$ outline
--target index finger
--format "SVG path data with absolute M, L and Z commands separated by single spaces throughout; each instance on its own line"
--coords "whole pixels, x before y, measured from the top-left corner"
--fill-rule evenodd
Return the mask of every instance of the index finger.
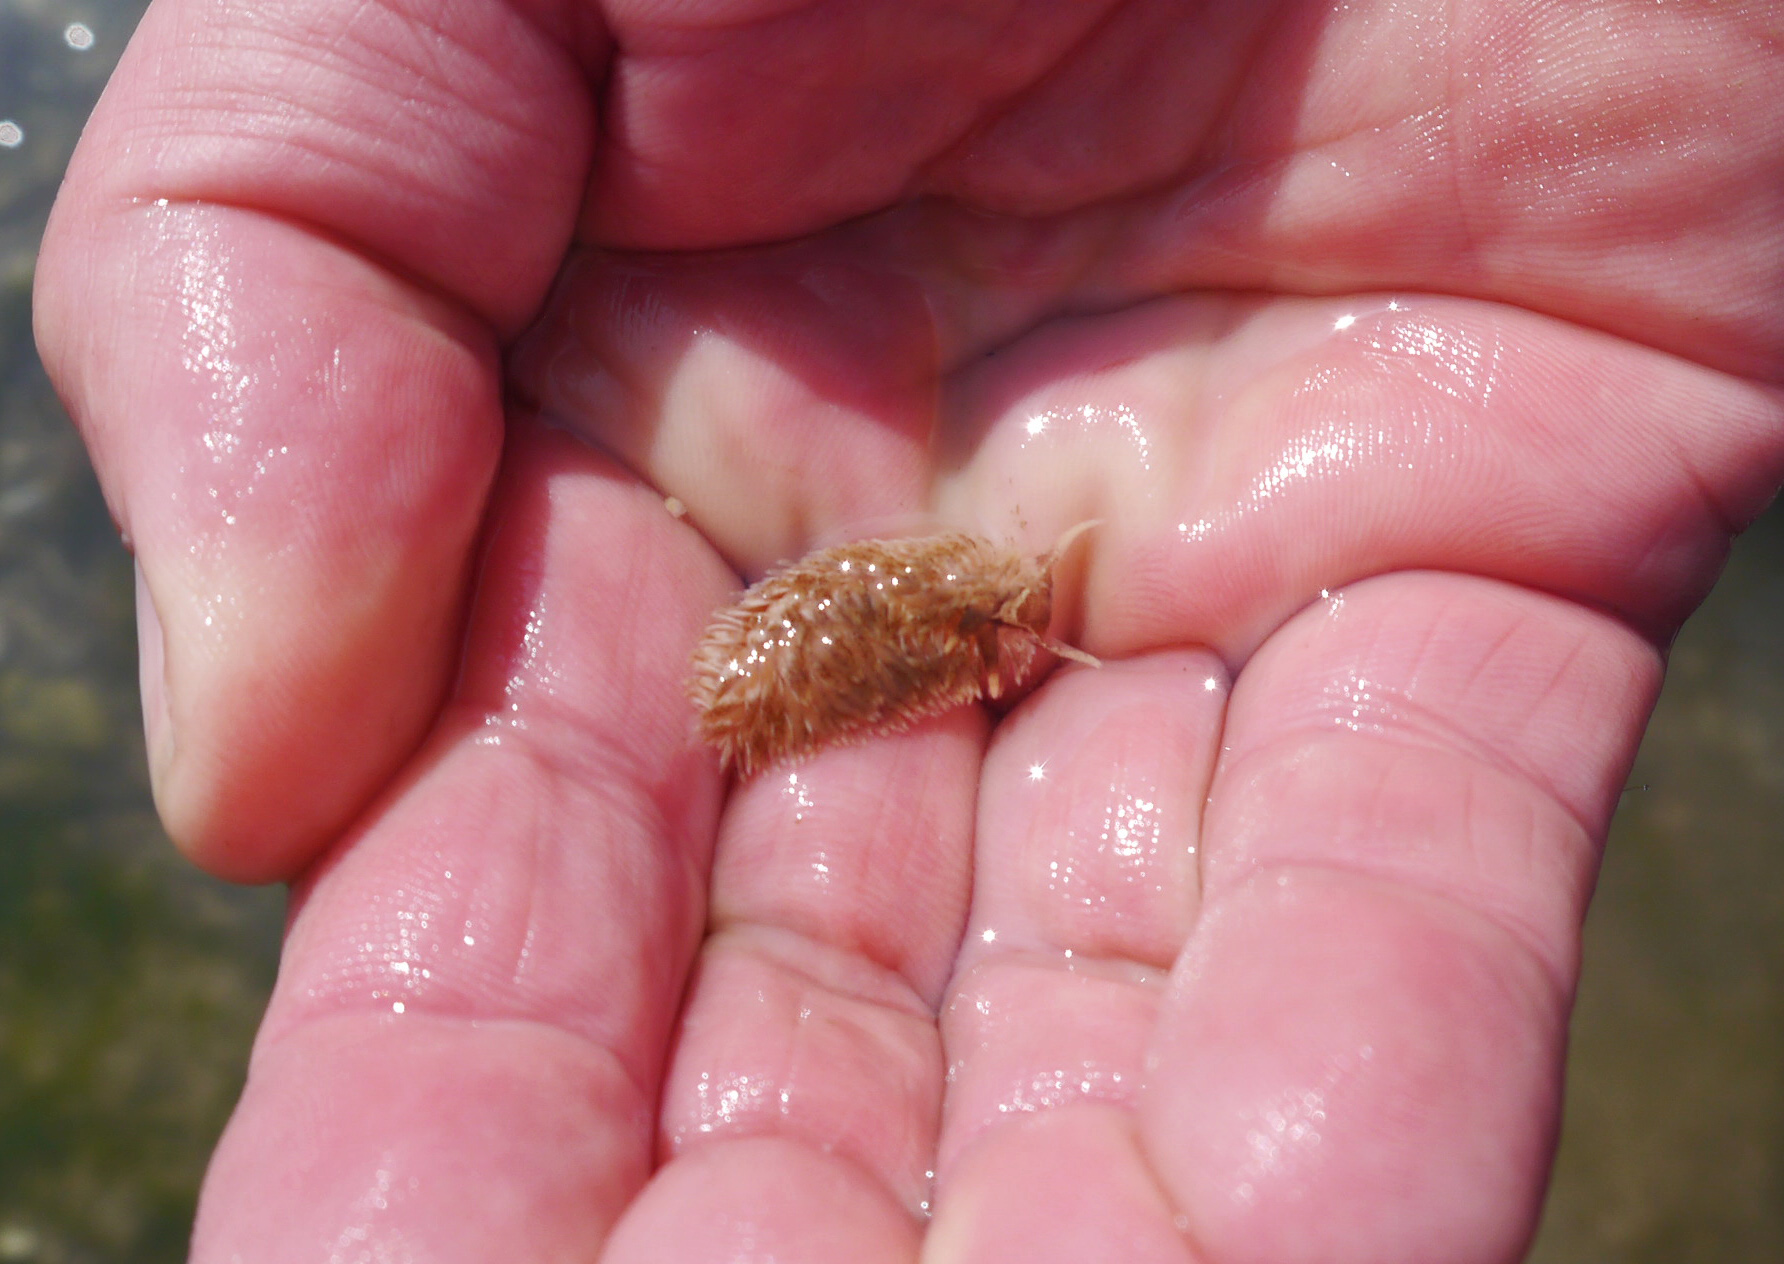
M 312 0 L 272 8 L 229 0 L 161 0 L 145 17 L 83 139 L 46 236 L 37 277 L 36 324 L 45 361 L 88 443 L 113 513 L 139 561 L 145 708 L 158 805 L 174 839 L 209 869 L 240 880 L 287 876 L 352 815 L 416 744 L 439 703 L 453 662 L 468 556 L 501 445 L 498 345 L 536 306 L 569 240 L 591 146 L 589 90 L 562 37 L 498 4 L 343 6 Z

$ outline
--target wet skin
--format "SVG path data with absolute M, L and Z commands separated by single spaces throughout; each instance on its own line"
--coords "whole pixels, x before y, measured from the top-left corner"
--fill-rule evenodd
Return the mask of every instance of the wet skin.
M 140 564 L 145 706 L 160 810 L 194 861 L 229 878 L 294 882 L 288 949 L 242 1102 L 208 1177 L 193 1252 L 199 1264 L 239 1259 L 982 1261 L 1513 1260 L 1528 1238 L 1548 1172 L 1581 918 L 1607 822 L 1660 678 L 1663 646 L 1784 473 L 1784 7 L 1682 6 L 971 4 L 288 5 L 161 0 L 146 18 L 78 152 L 38 269 L 38 336 Z M 1107 665 L 1060 670 L 1007 716 L 969 709 L 732 785 L 689 737 L 685 658 L 710 612 L 774 562 L 881 522 L 975 529 L 1037 552 L 1087 517 L 1067 636 Z

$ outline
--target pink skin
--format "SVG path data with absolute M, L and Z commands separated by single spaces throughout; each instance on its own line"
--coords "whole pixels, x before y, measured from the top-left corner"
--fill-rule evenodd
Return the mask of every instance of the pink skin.
M 141 566 L 145 693 L 158 803 L 178 844 L 217 874 L 295 882 L 287 954 L 240 1106 L 210 1170 L 193 1247 L 197 1263 L 356 1260 L 1245 1262 L 1517 1258 L 1546 1184 L 1581 918 L 1608 820 L 1661 675 L 1663 647 L 1784 472 L 1784 11 L 1777 3 L 1684 5 L 827 3 L 702 0 L 425 6 L 158 0 L 87 132 L 41 255 L 38 333 Z M 684 661 L 708 613 L 769 563 L 875 522 L 926 521 L 1006 536 L 1037 553 L 1081 519 L 1103 518 L 1065 566 L 1060 630 L 1108 664 L 1061 669 L 1006 717 L 970 708 L 732 786 L 688 736 Z

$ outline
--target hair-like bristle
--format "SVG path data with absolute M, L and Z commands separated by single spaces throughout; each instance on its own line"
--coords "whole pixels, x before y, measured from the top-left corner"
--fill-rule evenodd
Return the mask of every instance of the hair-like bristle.
M 1049 639 L 1053 560 L 1087 524 L 1067 533 L 1053 552 L 1035 560 L 976 536 L 959 533 L 902 540 L 868 540 L 821 550 L 772 572 L 713 618 L 694 655 L 688 693 L 698 712 L 698 732 L 745 776 L 779 759 L 804 757 L 821 747 L 906 728 L 917 720 L 1010 688 L 1027 673 L 1039 647 L 1097 666 L 1095 658 Z

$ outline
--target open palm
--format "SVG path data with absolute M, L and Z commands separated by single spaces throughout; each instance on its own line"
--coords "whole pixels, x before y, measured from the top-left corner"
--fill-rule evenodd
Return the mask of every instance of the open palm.
M 242 1101 L 206 1185 L 196 1261 L 1257 1261 L 1516 1258 L 1536 1219 L 1552 1144 L 1581 919 L 1608 819 L 1660 678 L 1664 644 L 1784 473 L 1784 7 L 1774 4 L 907 3 L 621 0 L 602 6 L 158 0 L 85 137 L 42 255 L 39 336 L 141 565 L 145 696 L 159 804 L 177 841 L 218 874 L 295 882 L 288 949 Z M 1064 575 L 1071 635 L 1107 666 L 1062 668 L 1007 716 L 972 708 L 734 784 L 690 740 L 686 656 L 710 612 L 774 561 L 858 534 L 964 527 L 1037 553 L 1088 518 L 1102 519 Z

